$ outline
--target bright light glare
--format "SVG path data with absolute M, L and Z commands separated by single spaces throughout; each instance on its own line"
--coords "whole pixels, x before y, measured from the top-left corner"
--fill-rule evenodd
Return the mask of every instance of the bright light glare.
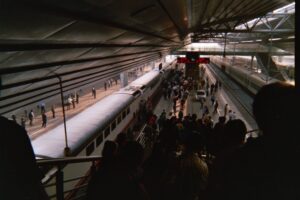
M 220 48 L 221 46 L 217 43 L 193 43 L 191 44 L 186 46 L 186 48 L 196 48 L 194 49 L 201 48 Z

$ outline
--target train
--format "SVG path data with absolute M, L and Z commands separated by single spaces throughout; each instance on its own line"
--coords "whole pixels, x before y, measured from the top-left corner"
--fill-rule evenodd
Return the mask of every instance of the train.
M 124 132 L 133 122 L 139 110 L 139 104 L 142 99 L 146 100 L 153 97 L 159 89 L 163 80 L 167 77 L 175 64 L 174 61 L 170 63 L 164 63 L 162 69 L 156 68 L 137 79 L 125 87 L 104 98 L 75 116 L 74 116 L 66 121 L 67 134 L 64 133 L 64 123 L 58 126 L 38 137 L 31 142 L 37 159 L 64 158 L 65 154 L 66 141 L 67 139 L 69 151 L 68 156 L 76 157 L 79 156 L 87 156 L 100 155 L 103 147 L 106 140 L 115 140 L 116 136 L 121 132 Z M 84 176 L 90 168 L 90 163 L 79 163 L 65 166 L 63 170 L 65 179 L 70 179 L 75 177 Z M 55 185 L 52 187 L 47 187 L 46 190 L 51 196 L 55 191 Z M 74 187 L 76 183 L 71 182 L 64 184 L 66 189 Z M 46 174 L 46 178 L 51 176 Z M 55 181 L 51 179 L 50 183 Z M 51 169 L 47 171 L 50 173 Z
M 254 96 L 262 86 L 278 81 L 278 79 L 276 79 L 261 73 L 262 72 L 258 69 L 257 71 L 251 71 L 245 67 L 237 66 L 230 65 L 230 63 L 221 61 L 220 59 L 214 59 L 211 63 L 211 65 L 213 65 L 219 68 L 237 82 L 250 93 Z

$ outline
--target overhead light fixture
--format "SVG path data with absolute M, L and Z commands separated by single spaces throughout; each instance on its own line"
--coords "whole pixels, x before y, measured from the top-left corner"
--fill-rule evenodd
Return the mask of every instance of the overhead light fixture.
M 281 40 L 283 38 L 271 38 L 268 40 L 272 41 Z

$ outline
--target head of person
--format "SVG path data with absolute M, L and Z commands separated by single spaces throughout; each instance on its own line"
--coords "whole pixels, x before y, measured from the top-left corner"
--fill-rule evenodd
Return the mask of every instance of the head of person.
M 234 146 L 238 146 L 244 143 L 247 130 L 245 123 L 241 120 L 239 119 L 235 119 L 227 122 L 225 126 L 225 132 L 227 136 L 226 138 L 227 142 L 226 140 L 227 145 Z
M 102 152 L 102 154 L 103 158 L 107 159 L 112 158 L 116 155 L 117 151 L 117 147 L 118 147 L 116 142 L 108 140 L 106 142 L 105 140 L 104 146 Z
M 255 117 L 257 123 L 259 127 L 262 131 L 265 137 L 274 139 L 279 140 L 290 139 L 299 139 L 297 135 L 297 128 L 299 131 L 299 125 L 297 125 L 297 117 L 296 117 L 299 113 L 299 106 L 296 104 L 299 103 L 299 96 L 297 96 L 296 90 L 294 86 L 286 83 L 280 82 L 276 82 L 264 86 L 259 90 L 254 99 L 253 106 L 253 113 Z
M 123 149 L 123 150 L 121 153 L 121 159 L 123 162 L 125 167 L 126 167 L 129 169 L 134 169 L 138 167 L 142 162 L 144 154 L 144 150 L 141 144 L 135 141 L 130 141 L 128 142 L 127 142 Z

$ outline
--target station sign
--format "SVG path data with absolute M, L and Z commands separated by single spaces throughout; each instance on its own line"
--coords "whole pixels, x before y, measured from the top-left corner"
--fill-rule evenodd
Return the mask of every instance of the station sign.
M 177 59 L 177 63 L 181 63 L 194 64 L 209 64 L 210 62 L 210 58 L 200 57 L 202 58 L 192 58 L 182 57 L 178 57 Z

